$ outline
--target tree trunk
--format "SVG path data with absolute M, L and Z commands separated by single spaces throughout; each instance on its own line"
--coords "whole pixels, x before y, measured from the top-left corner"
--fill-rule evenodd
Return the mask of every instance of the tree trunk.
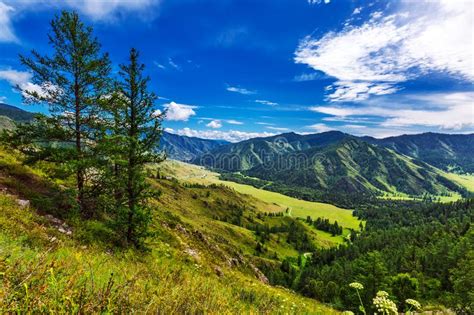
M 81 123 L 80 120 L 81 116 L 80 99 L 79 90 L 79 86 L 76 77 L 75 80 L 74 88 L 75 100 L 75 141 L 77 157 L 77 160 L 79 164 L 82 162 Z M 76 172 L 77 188 L 78 192 L 77 199 L 81 213 L 84 214 L 85 210 L 84 197 L 84 171 L 81 165 L 77 165 Z

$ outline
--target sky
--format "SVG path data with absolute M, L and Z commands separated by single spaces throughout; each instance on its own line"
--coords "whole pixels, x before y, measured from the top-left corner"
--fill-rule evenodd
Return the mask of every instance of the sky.
M 76 10 L 87 24 L 92 26 L 105 51 L 110 53 L 116 76 L 119 63 L 125 63 L 130 47 L 138 48 L 151 80 L 149 88 L 159 96 L 155 109 L 168 112 L 163 128 L 176 134 L 233 141 L 288 132 L 304 134 L 338 130 L 352 134 L 379 137 L 426 132 L 463 133 L 474 132 L 474 1 L 428 1 L 282 0 L 73 0 L 56 1 L 36 0 L 0 0 L 0 101 L 30 111 L 48 113 L 45 105 L 26 105 L 22 103 L 21 93 L 13 88 L 34 89 L 30 73 L 18 60 L 18 54 L 29 55 L 32 48 L 43 54 L 52 54 L 47 39 L 50 20 L 62 10 Z

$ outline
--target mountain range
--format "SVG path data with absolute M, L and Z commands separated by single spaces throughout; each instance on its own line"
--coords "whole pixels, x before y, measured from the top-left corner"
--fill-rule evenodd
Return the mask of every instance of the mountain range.
M 301 135 L 292 132 L 270 137 L 254 138 L 236 143 L 182 136 L 164 131 L 160 143 L 160 149 L 166 153 L 169 158 L 205 166 L 227 174 L 228 178 L 247 182 L 252 181 L 269 188 L 282 187 L 296 189 L 300 188 L 318 192 L 351 194 L 382 193 L 416 195 L 427 193 L 437 195 L 444 195 L 456 192 L 464 193 L 464 189 L 450 179 L 444 176 L 444 172 L 474 173 L 474 133 L 468 135 L 427 133 L 412 135 L 405 135 L 380 139 L 369 137 L 358 137 L 337 131 L 332 131 L 315 134 Z M 0 124 L 5 128 L 12 128 L 13 121 L 22 122 L 31 120 L 34 114 L 6 104 L 0 104 Z

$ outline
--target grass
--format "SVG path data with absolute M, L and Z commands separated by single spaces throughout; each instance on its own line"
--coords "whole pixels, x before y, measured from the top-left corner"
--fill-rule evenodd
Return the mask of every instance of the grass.
M 464 174 L 446 173 L 446 172 L 442 174 L 449 179 L 455 182 L 465 188 L 470 192 L 474 192 L 474 175 L 472 174 Z
M 100 241 L 101 222 L 67 221 L 74 229 L 73 236 L 66 236 L 53 227 L 42 214 L 47 213 L 56 205 L 53 192 L 58 188 L 39 171 L 23 166 L 11 154 L 0 151 L 0 186 L 8 187 L 8 192 L 17 194 L 24 198 L 30 196 L 49 201 L 44 203 L 32 203 L 32 207 L 20 208 L 16 201 L 17 197 L 0 193 L 0 313 L 166 313 L 175 314 L 190 313 L 231 314 L 239 313 L 330 314 L 337 312 L 316 301 L 302 297 L 289 290 L 265 284 L 257 279 L 253 265 L 254 259 L 255 235 L 247 229 L 225 222 L 212 219 L 213 215 L 221 215 L 229 212 L 229 203 L 245 206 L 245 216 L 253 215 L 256 211 L 253 197 L 240 195 L 225 187 L 186 187 L 172 180 L 161 180 L 152 183 L 162 193 L 161 197 L 150 202 L 153 208 L 152 235 L 146 242 L 149 251 L 123 250 Z M 268 247 L 282 256 L 299 254 L 284 241 L 280 244 L 274 240 Z M 228 263 L 232 259 L 238 261 L 237 265 Z M 52 209 L 57 213 L 66 209 Z
M 336 221 L 345 228 L 344 236 L 331 236 L 331 234 L 321 231 L 316 232 L 321 241 L 335 245 L 343 242 L 343 237 L 349 233 L 348 228 L 359 229 L 359 225 L 361 221 L 352 215 L 352 210 L 343 209 L 330 204 L 301 200 L 278 193 L 256 188 L 252 186 L 233 182 L 220 180 L 217 173 L 209 171 L 202 167 L 172 160 L 168 160 L 160 166 L 161 171 L 180 180 L 191 183 L 208 184 L 221 184 L 231 188 L 240 193 L 249 195 L 265 203 L 259 205 L 259 210 L 265 212 L 276 212 L 289 210 L 289 215 L 305 219 L 310 215 L 314 220 L 318 217 L 323 217 L 328 219 L 332 222 Z
M 289 290 L 266 285 L 257 279 L 251 266 L 252 260 L 251 252 L 255 245 L 255 237 L 249 230 L 224 222 L 211 219 L 201 196 L 213 210 L 218 198 L 229 202 L 245 204 L 248 200 L 239 198 L 232 190 L 220 186 L 208 189 L 196 188 L 187 188 L 175 182 L 164 180 L 153 184 L 164 193 L 160 198 L 152 201 L 153 211 L 152 236 L 146 241 L 149 251 L 121 250 L 97 241 L 95 237 L 85 237 L 90 231 L 86 227 L 93 227 L 92 222 L 67 222 L 75 228 L 72 238 L 60 233 L 40 214 L 49 211 L 54 202 L 50 201 L 45 209 L 40 209 L 41 203 L 20 209 L 16 201 L 16 197 L 0 193 L 0 313 L 139 313 L 192 314 L 281 313 L 287 314 L 298 313 L 331 314 L 336 312 L 316 301 L 302 297 Z M 2 152 L 0 156 L 0 184 L 5 185 L 23 198 L 29 195 L 49 199 L 49 180 L 30 168 L 23 166 L 8 153 Z M 241 256 L 239 266 L 229 266 L 227 259 Z M 280 250 L 292 256 L 296 253 L 284 243 Z M 197 252 L 199 257 L 192 257 L 187 250 Z M 26 189 L 33 177 L 34 185 Z

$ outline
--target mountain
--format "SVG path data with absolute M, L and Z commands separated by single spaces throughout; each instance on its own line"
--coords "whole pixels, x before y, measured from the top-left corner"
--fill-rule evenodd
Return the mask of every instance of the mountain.
M 200 155 L 207 153 L 214 149 L 223 145 L 227 144 L 228 142 L 220 140 L 214 140 L 204 139 L 193 137 L 181 136 L 164 131 L 160 140 L 160 149 L 166 152 L 169 158 L 184 161 L 188 161 L 193 159 Z
M 270 137 L 258 138 L 254 138 L 240 142 L 219 147 L 209 152 L 205 155 L 193 159 L 193 163 L 203 165 L 211 168 L 229 171 L 245 171 L 264 163 L 273 156 L 282 156 L 288 153 L 298 152 L 312 148 L 322 148 L 347 138 L 353 138 L 352 136 L 338 131 L 329 131 L 324 133 L 305 135 L 300 135 L 292 132 Z
M 379 145 L 371 144 L 359 138 L 336 131 L 317 134 L 307 135 L 300 135 L 292 133 L 265 138 L 252 139 L 238 143 L 219 147 L 202 157 L 195 158 L 192 162 L 222 171 L 233 172 L 240 172 L 240 180 L 242 176 L 264 180 L 269 187 L 303 188 L 326 193 L 357 194 L 388 193 L 403 193 L 409 195 L 420 195 L 427 193 L 438 195 L 460 190 L 457 185 L 441 175 L 439 170 L 421 161 L 399 154 L 393 150 Z
M 363 140 L 368 142 L 374 144 L 392 149 L 400 153 L 423 161 L 427 163 L 447 171 L 454 171 L 462 173 L 474 173 L 474 134 L 468 134 L 464 135 L 454 134 L 424 133 L 415 135 L 405 135 L 381 139 L 377 139 L 370 137 L 364 137 Z
M 34 117 L 35 114 L 21 109 L 17 107 L 9 105 L 2 103 L 0 103 L 0 116 L 5 116 L 17 122 L 26 122 L 31 121 Z

